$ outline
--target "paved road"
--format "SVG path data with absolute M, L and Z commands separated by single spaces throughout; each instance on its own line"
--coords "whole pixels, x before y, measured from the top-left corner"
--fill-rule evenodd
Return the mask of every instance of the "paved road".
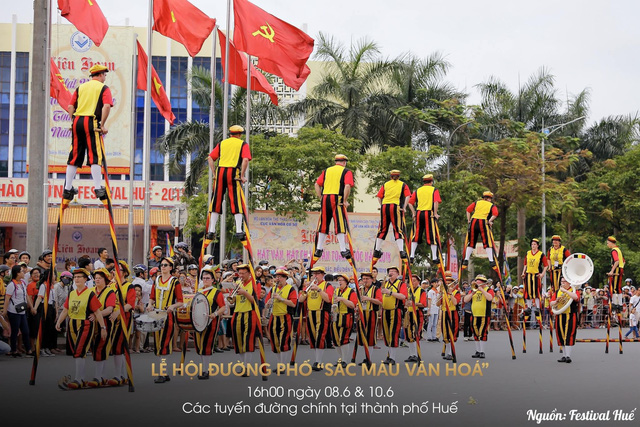
M 3 421 L 29 420 L 29 425 L 66 419 L 85 420 L 92 425 L 127 426 L 137 424 L 164 426 L 177 422 L 195 426 L 224 422 L 236 426 L 267 422 L 282 425 L 325 426 L 329 423 L 374 426 L 408 422 L 435 426 L 444 425 L 503 426 L 537 424 L 530 417 L 538 413 L 553 413 L 565 416 L 564 422 L 542 422 L 554 425 L 637 425 L 637 420 L 616 423 L 614 410 L 629 412 L 637 407 L 639 343 L 624 343 L 624 354 L 619 355 L 617 343 L 611 343 L 609 355 L 604 353 L 605 343 L 579 343 L 573 351 L 573 364 L 556 363 L 560 355 L 554 342 L 554 353 L 549 353 L 549 332 L 544 333 L 544 354 L 538 354 L 538 331 L 528 331 L 528 352 L 522 355 L 522 334 L 516 331 L 514 335 L 517 359 L 513 361 L 506 332 L 490 332 L 485 367 L 476 368 L 476 375 L 460 375 L 473 371 L 476 360 L 470 357 L 475 350 L 472 342 L 458 341 L 458 366 L 455 376 L 440 356 L 441 344 L 421 342 L 427 375 L 412 375 L 404 363 L 399 364 L 397 376 L 362 375 L 360 368 L 352 368 L 356 375 L 314 373 L 309 376 L 271 376 L 265 383 L 258 377 L 216 376 L 207 381 L 173 376 L 171 382 L 159 385 L 153 383 L 152 365 L 160 360 L 149 353 L 133 355 L 136 392 L 128 394 L 127 387 L 60 392 L 56 384 L 61 375 L 73 372 L 73 359 L 66 357 L 41 358 L 36 387 L 28 385 L 31 359 L 0 358 L 0 391 L 3 397 Z M 574 419 L 579 415 L 609 417 L 609 422 L 570 422 L 573 409 Z M 580 330 L 578 338 L 605 338 L 605 330 Z M 239 401 L 250 414 L 220 414 Z M 184 414 L 196 403 L 209 406 L 209 414 Z M 237 360 L 236 355 L 227 352 L 216 356 L 215 361 L 226 365 Z M 373 359 L 379 367 L 387 352 L 372 349 Z M 299 362 L 312 359 L 309 347 L 301 347 Z M 325 350 L 325 362 L 334 362 L 337 358 L 335 350 Z M 93 377 L 93 363 L 87 360 L 87 378 Z M 179 363 L 180 357 L 176 353 L 168 358 L 169 364 Z M 282 412 L 277 414 L 256 414 L 265 403 L 264 410 Z M 400 348 L 398 359 L 405 359 L 409 353 L 406 348 Z M 315 396 L 298 399 L 294 396 L 302 391 Z M 267 349 L 267 361 L 275 364 L 275 357 Z M 457 413 L 445 413 L 454 401 Z M 105 375 L 112 374 L 113 365 L 109 360 Z M 192 349 L 186 359 L 198 361 Z M 268 387 L 262 397 L 253 397 L 264 387 Z M 322 415 L 309 415 L 302 412 L 325 411 Z

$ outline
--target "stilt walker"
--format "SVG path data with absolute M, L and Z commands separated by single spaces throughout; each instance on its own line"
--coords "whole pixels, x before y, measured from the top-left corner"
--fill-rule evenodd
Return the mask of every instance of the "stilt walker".
M 390 180 L 384 183 L 377 194 L 377 198 L 380 204 L 381 217 L 373 251 L 373 259 L 378 260 L 382 255 L 382 244 L 386 237 L 389 231 L 389 225 L 393 228 L 394 238 L 401 256 L 403 260 L 407 258 L 407 253 L 405 249 L 405 234 L 402 225 L 404 213 L 407 204 L 411 195 L 408 185 L 400 180 L 400 171 L 395 169 L 390 171 Z M 375 264 L 372 259 L 371 270 Z
M 570 256 L 570 252 L 562 244 L 562 238 L 558 235 L 552 235 L 552 246 L 548 251 L 547 257 L 550 264 L 549 272 L 550 270 L 551 285 L 548 291 L 550 296 L 558 291 L 560 284 L 560 279 L 562 275 L 562 267 L 566 259 Z M 553 352 L 553 331 L 555 328 L 554 321 L 555 323 L 555 316 L 550 308 L 549 319 L 550 317 L 550 352 Z M 563 352 L 561 348 L 559 352 Z
M 545 255 L 539 249 L 540 241 L 536 238 L 531 239 L 531 250 L 526 253 L 525 264 L 522 273 L 524 288 L 524 295 L 526 306 L 524 312 L 523 341 L 525 336 L 525 331 L 530 315 L 535 315 L 539 328 L 539 353 L 543 354 L 543 348 L 541 308 L 542 290 L 541 278 L 545 276 L 548 268 L 548 261 Z M 526 353 L 526 347 L 523 347 L 523 353 Z
M 413 192 L 408 202 L 408 207 L 412 211 L 413 221 L 413 228 L 412 237 L 410 240 L 410 260 L 413 264 L 417 247 L 422 241 L 424 237 L 431 250 L 431 257 L 430 261 L 433 266 L 438 265 L 440 258 L 438 255 L 438 250 L 441 246 L 440 237 L 437 220 L 439 219 L 438 209 L 441 199 L 438 189 L 433 187 L 433 174 L 427 174 L 422 177 L 424 185 Z

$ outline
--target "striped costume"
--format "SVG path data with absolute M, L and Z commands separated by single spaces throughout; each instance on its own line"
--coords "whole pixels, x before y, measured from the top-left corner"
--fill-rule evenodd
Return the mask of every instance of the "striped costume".
M 162 276 L 158 276 L 155 283 L 152 288 L 150 295 L 150 300 L 154 302 L 156 309 L 166 310 L 170 306 L 174 304 L 183 302 L 182 289 L 179 281 L 171 275 L 167 281 L 163 281 Z M 175 320 L 174 313 L 167 313 L 167 318 L 163 329 L 154 332 L 155 353 L 157 356 L 164 355 L 168 355 L 172 353 L 172 340 L 175 328 Z

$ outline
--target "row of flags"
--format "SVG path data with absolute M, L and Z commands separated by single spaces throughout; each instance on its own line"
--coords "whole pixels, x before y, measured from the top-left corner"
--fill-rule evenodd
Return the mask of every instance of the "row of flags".
M 247 0 L 233 0 L 235 26 L 233 34 L 233 41 L 229 40 L 229 65 L 228 74 L 229 84 L 247 88 L 247 71 L 251 72 L 251 90 L 267 93 L 274 104 L 278 105 L 277 93 L 263 74 L 252 64 L 242 52 L 258 58 L 257 67 L 264 71 L 280 77 L 286 85 L 296 90 L 300 88 L 310 73 L 307 61 L 313 50 L 314 40 L 302 31 L 286 22 L 268 13 Z M 215 28 L 216 22 L 187 0 L 153 0 L 153 30 L 182 44 L 192 58 L 200 51 L 204 42 Z M 58 0 L 58 8 L 63 16 L 98 46 L 102 43 L 109 25 L 96 0 Z M 152 67 L 152 99 L 164 118 L 173 124 L 175 117 L 172 112 L 170 103 L 156 70 Z M 51 94 L 62 107 L 69 105 L 70 95 L 55 63 L 51 59 Z M 147 77 L 146 73 L 148 57 L 138 41 L 138 61 L 137 88 L 143 90 L 147 89 Z M 218 29 L 223 61 L 223 71 L 225 67 L 226 36 Z

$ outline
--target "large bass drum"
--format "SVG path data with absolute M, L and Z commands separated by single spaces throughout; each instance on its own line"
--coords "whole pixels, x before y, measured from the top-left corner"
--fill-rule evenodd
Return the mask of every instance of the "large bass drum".
M 563 264 L 562 271 L 563 276 L 571 285 L 572 292 L 579 288 L 584 284 L 587 283 L 593 274 L 594 270 L 594 266 L 590 257 L 585 254 L 579 253 L 574 253 L 565 259 Z M 557 302 L 552 312 L 557 315 L 565 312 L 572 302 L 571 297 L 560 289 L 558 292 Z
M 176 311 L 176 321 L 179 328 L 183 330 L 201 332 L 205 330 L 212 320 L 209 317 L 210 311 L 209 300 L 201 293 L 198 293 L 190 295 L 184 295 L 184 299 L 183 306 L 178 308 Z

